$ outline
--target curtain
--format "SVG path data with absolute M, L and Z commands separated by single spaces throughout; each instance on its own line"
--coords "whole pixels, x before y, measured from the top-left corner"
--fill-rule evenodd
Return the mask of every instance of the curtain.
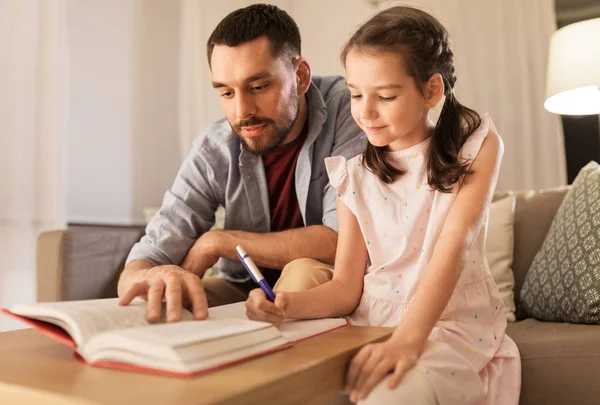
M 0 306 L 5 307 L 15 304 L 35 301 L 35 240 L 40 231 L 65 227 L 66 213 L 65 169 L 64 165 L 66 138 L 65 140 L 68 89 L 67 82 L 67 57 L 64 0 L 9 0 L 0 2 L 0 249 Z M 0 319 L 0 331 L 11 327 L 10 320 Z

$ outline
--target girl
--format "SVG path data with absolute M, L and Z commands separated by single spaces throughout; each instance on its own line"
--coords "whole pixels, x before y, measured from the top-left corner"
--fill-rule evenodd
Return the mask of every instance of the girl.
M 370 404 L 518 404 L 520 388 L 520 360 L 516 344 L 505 334 L 506 322 L 502 300 L 489 271 L 484 254 L 487 217 L 503 154 L 503 145 L 491 120 L 458 103 L 453 92 L 455 81 L 453 59 L 445 28 L 428 13 L 408 7 L 393 7 L 374 16 L 355 33 L 343 49 L 342 57 L 352 98 L 352 116 L 368 136 L 369 144 L 363 154 L 347 161 L 341 157 L 327 158 L 326 163 L 331 183 L 338 191 L 339 238 L 333 280 L 305 292 L 279 292 L 274 305 L 266 300 L 261 289 L 254 290 L 246 303 L 249 318 L 279 322 L 286 318 L 316 318 L 349 315 L 348 321 L 355 325 L 392 326 L 396 329 L 387 341 L 366 346 L 353 358 L 347 374 L 347 389 L 353 402 L 364 400 Z M 445 95 L 445 100 L 437 125 L 432 123 L 428 113 Z

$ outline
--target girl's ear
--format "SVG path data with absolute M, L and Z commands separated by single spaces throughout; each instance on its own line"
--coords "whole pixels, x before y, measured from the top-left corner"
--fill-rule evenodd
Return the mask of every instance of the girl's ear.
M 295 60 L 295 64 L 297 87 L 297 91 L 299 96 L 305 94 L 308 90 L 310 86 L 311 82 L 311 71 L 310 67 L 308 63 L 304 58 L 301 57 Z
M 430 77 L 426 85 L 425 93 L 426 103 L 427 108 L 433 108 L 439 103 L 442 98 L 444 94 L 444 85 L 442 77 L 440 73 L 436 73 Z

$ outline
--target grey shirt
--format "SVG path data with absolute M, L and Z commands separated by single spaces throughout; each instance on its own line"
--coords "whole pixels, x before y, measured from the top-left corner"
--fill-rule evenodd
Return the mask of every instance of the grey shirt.
M 224 229 L 263 233 L 270 232 L 270 210 L 267 183 L 262 158 L 245 150 L 226 119 L 222 119 L 210 126 L 194 141 L 192 149 L 180 168 L 171 189 L 165 193 L 161 208 L 146 227 L 146 234 L 132 249 L 127 259 L 127 263 L 137 259 L 149 260 L 157 265 L 180 264 L 196 240 L 214 224 L 216 211 L 219 205 L 224 206 L 226 211 Z M 350 112 L 350 95 L 342 77 L 313 77 L 311 85 L 306 95 L 308 108 L 308 133 L 298 157 L 295 175 L 295 188 L 304 225 L 325 225 L 337 231 L 336 192 L 329 182 L 324 163 L 325 157 L 341 155 L 349 159 L 364 151 L 367 138 L 354 121 Z M 220 258 L 218 265 L 221 276 L 232 281 L 245 281 L 249 277 L 239 261 Z

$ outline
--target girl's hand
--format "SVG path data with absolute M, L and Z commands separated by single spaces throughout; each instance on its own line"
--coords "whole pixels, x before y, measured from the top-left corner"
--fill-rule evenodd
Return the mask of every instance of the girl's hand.
M 245 304 L 247 317 L 252 320 L 268 322 L 278 325 L 282 323 L 286 318 L 286 312 L 285 310 L 289 302 L 289 293 L 283 292 L 276 292 L 276 299 L 274 303 L 268 300 L 263 290 L 259 288 L 251 291 Z
M 370 344 L 363 347 L 353 359 L 348 370 L 347 377 L 346 392 L 350 394 L 351 401 L 354 402 L 365 399 L 372 390 L 389 372 L 393 372 L 388 385 L 390 389 L 396 388 L 404 374 L 414 366 L 420 355 L 423 349 L 424 342 L 421 344 L 404 340 L 401 338 L 392 337 L 383 343 Z

